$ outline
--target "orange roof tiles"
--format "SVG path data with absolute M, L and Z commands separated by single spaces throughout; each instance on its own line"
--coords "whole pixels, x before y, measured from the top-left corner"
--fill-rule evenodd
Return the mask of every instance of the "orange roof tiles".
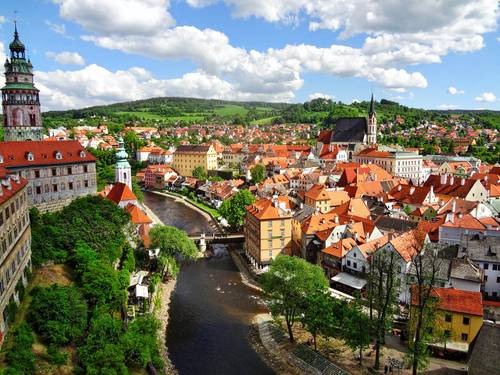
M 131 203 L 129 203 L 123 208 L 130 214 L 132 223 L 137 224 L 150 224 L 153 222 L 151 218 L 141 209 L 137 206 Z
M 130 188 L 126 184 L 119 182 L 118 182 L 113 185 L 112 189 L 108 192 L 107 198 L 117 204 L 118 204 L 123 201 L 126 201 L 137 200 L 137 198 Z
M 407 262 L 411 261 L 411 259 L 421 251 L 424 245 L 426 235 L 425 231 L 418 229 L 413 229 L 391 240 L 390 242 L 393 247 L 398 254 Z
M 281 196 L 277 198 L 277 204 L 274 203 L 272 199 L 260 199 L 250 205 L 246 207 L 246 211 L 260 220 L 267 220 L 280 219 L 286 217 L 291 217 L 292 214 L 283 212 L 279 207 L 283 206 L 287 209 L 290 209 L 290 203 L 288 197 Z
M 431 295 L 439 299 L 438 308 L 444 311 L 454 312 L 479 316 L 483 316 L 483 309 L 482 296 L 480 292 L 465 291 L 452 288 L 432 288 Z M 412 305 L 417 305 L 418 301 L 418 295 L 416 292 L 417 285 L 412 285 Z

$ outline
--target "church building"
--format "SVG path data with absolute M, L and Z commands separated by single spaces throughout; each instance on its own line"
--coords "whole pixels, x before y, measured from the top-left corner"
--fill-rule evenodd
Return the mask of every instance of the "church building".
M 29 59 L 25 55 L 25 47 L 20 39 L 16 24 L 14 35 L 14 40 L 9 44 L 10 58 L 5 61 L 5 86 L 1 88 L 2 94 L 4 142 L 0 142 L 0 168 L 4 168 L 9 175 L 15 175 L 28 180 L 26 191 L 28 206 L 36 207 L 41 211 L 54 211 L 63 207 L 76 198 L 90 194 L 96 194 L 96 160 L 94 156 L 83 148 L 79 142 L 74 140 L 62 141 L 43 141 L 43 128 L 40 108 L 39 91 L 34 85 L 33 67 Z
M 377 123 L 374 98 L 372 94 L 367 117 L 350 117 L 340 118 L 336 120 L 334 128 L 321 131 L 317 139 L 317 149 L 321 151 L 324 145 L 330 145 L 347 146 L 350 156 L 358 151 L 367 147 L 376 145 L 377 141 Z

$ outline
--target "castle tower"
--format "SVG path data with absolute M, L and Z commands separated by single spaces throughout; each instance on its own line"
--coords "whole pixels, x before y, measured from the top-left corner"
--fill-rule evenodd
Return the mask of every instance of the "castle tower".
M 377 142 L 377 123 L 376 116 L 374 99 L 372 93 L 371 99 L 368 116 L 368 124 L 367 141 L 369 145 L 375 145 Z
M 128 155 L 124 147 L 124 142 L 121 136 L 118 141 L 119 141 L 119 148 L 117 154 L 116 152 L 116 157 L 117 161 L 115 165 L 115 182 L 120 182 L 126 184 L 132 190 L 131 167 L 128 161 Z
M 1 89 L 2 95 L 4 136 L 5 141 L 43 140 L 43 132 L 39 96 L 39 90 L 34 86 L 33 79 L 33 67 L 30 61 L 25 59 L 25 47 L 19 38 L 19 34 L 17 30 L 17 25 L 15 24 L 14 40 L 9 44 L 10 54 L 10 60 L 7 58 L 4 65 L 5 69 L 6 85 Z

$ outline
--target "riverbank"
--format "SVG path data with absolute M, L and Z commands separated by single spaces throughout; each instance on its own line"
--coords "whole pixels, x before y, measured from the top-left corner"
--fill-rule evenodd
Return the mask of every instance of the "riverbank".
M 159 283 L 158 298 L 158 308 L 155 313 L 156 317 L 160 323 L 160 328 L 158 332 L 158 338 L 160 343 L 161 351 L 160 353 L 162 357 L 165 367 L 165 373 L 169 375 L 179 374 L 178 373 L 169 357 L 168 349 L 166 341 L 166 336 L 169 320 L 169 308 L 172 294 L 175 288 L 177 279 L 173 278 L 165 282 Z
M 148 192 L 154 194 L 163 196 L 171 198 L 177 202 L 181 203 L 190 208 L 193 209 L 199 213 L 207 220 L 213 223 L 220 232 L 224 231 L 223 230 L 215 215 L 207 209 L 203 208 L 191 201 L 185 196 L 170 192 L 162 191 L 148 190 Z

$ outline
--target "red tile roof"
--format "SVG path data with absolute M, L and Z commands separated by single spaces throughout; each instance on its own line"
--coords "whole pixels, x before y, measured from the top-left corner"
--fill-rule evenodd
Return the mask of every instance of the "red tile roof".
M 5 180 L 6 184 L 0 182 L 0 205 L 6 202 L 13 196 L 20 191 L 23 187 L 27 185 L 28 181 L 22 178 L 16 178 L 10 177 L 5 175 L 5 169 L 0 167 L 0 179 Z
M 118 204 L 123 201 L 130 201 L 137 200 L 137 197 L 135 195 L 127 185 L 123 183 L 118 182 L 113 185 L 113 187 L 110 191 L 107 196 L 107 198 L 117 204 Z
M 452 288 L 433 288 L 431 295 L 439 298 L 439 309 L 446 311 L 461 313 L 479 316 L 483 316 L 483 311 L 482 296 L 480 292 L 465 291 Z M 416 305 L 418 302 L 417 298 L 418 294 L 413 292 L 417 285 L 412 285 L 412 305 Z
M 137 206 L 131 203 L 129 203 L 123 208 L 131 215 L 131 219 L 132 223 L 137 224 L 150 224 L 153 222 L 151 218 L 141 209 Z
M 49 165 L 74 163 L 93 162 L 97 159 L 91 153 L 84 149 L 78 141 L 74 140 L 68 140 L 66 141 L 16 141 L 0 142 L 0 154 L 3 158 L 3 163 L 0 164 L 8 168 L 37 165 Z M 33 157 L 32 161 L 28 160 L 28 156 L 30 152 Z

